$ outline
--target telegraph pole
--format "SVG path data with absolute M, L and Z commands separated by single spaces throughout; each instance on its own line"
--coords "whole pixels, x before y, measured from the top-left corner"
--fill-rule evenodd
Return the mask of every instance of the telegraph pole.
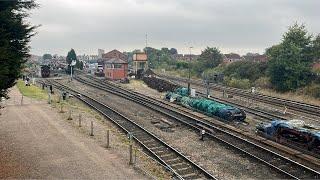
M 190 84 L 191 74 L 191 70 L 190 65 L 191 67 L 191 49 L 194 47 L 189 47 L 189 56 L 188 71 L 188 92 L 189 96 L 191 93 Z

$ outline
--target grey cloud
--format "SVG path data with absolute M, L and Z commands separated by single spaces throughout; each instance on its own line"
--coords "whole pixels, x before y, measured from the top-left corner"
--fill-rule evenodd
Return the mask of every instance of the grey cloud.
M 38 29 L 39 33 L 33 40 L 31 44 L 33 53 L 41 55 L 46 52 L 64 54 L 72 47 L 79 53 L 94 54 L 97 48 L 102 48 L 109 50 L 116 48 L 120 50 L 131 50 L 144 47 L 145 32 L 149 37 L 149 45 L 155 47 L 175 47 L 179 50 L 186 52 L 188 44 L 194 46 L 197 54 L 206 46 L 218 46 L 224 51 L 232 51 L 242 53 L 249 51 L 256 51 L 263 52 L 265 48 L 279 42 L 282 34 L 286 31 L 287 27 L 295 22 L 305 23 L 310 32 L 320 33 L 320 25 L 318 21 L 320 13 L 317 8 L 320 7 L 320 1 L 316 0 L 303 1 L 299 0 L 273 0 L 265 1 L 243 0 L 228 0 L 224 1 L 212 0 L 137 0 L 96 0 L 64 1 L 44 0 L 39 2 L 42 7 L 34 12 L 30 22 L 43 25 Z

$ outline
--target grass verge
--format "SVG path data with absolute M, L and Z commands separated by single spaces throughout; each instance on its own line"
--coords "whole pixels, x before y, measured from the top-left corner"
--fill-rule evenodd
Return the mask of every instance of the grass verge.
M 17 84 L 17 86 L 19 90 L 22 94 L 24 96 L 37 99 L 47 99 L 48 97 L 47 91 L 43 90 L 42 89 L 38 87 L 33 85 L 27 86 L 25 86 L 25 84 L 22 80 L 18 80 L 16 86 Z

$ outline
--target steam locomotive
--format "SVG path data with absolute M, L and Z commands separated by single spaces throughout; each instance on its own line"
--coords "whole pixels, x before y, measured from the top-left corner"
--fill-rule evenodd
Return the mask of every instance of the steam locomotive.
M 50 76 L 50 66 L 46 65 L 42 65 L 41 68 L 41 76 L 42 78 L 46 78 Z

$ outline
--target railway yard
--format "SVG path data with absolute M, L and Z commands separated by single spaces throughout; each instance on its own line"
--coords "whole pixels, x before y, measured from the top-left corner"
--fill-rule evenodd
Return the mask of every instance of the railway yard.
M 53 85 L 55 92 L 68 92 L 78 99 L 78 103 L 84 103 L 94 109 L 115 125 L 125 134 L 132 137 L 140 149 L 166 168 L 172 177 L 180 179 L 278 179 L 320 179 L 320 163 L 318 147 L 310 150 L 306 147 L 295 146 L 287 142 L 277 141 L 258 135 L 256 127 L 260 124 L 270 122 L 274 119 L 286 121 L 293 119 L 303 119 L 308 126 L 317 129 L 319 124 L 319 116 L 320 110 L 319 106 L 265 96 L 258 94 L 253 94 L 230 88 L 211 86 L 210 91 L 211 99 L 244 110 L 246 113 L 244 121 L 228 120 L 223 118 L 202 113 L 165 99 L 166 93 L 150 88 L 140 80 L 133 80 L 128 84 L 109 81 L 78 72 L 72 81 L 67 77 L 52 79 L 38 79 L 38 84 Z M 178 86 L 186 86 L 187 80 L 179 78 L 160 75 L 156 76 Z M 196 89 L 198 97 L 205 96 L 206 89 L 201 82 L 192 81 L 191 86 Z M 285 114 L 283 107 L 287 108 Z M 204 130 L 203 136 L 199 134 Z

